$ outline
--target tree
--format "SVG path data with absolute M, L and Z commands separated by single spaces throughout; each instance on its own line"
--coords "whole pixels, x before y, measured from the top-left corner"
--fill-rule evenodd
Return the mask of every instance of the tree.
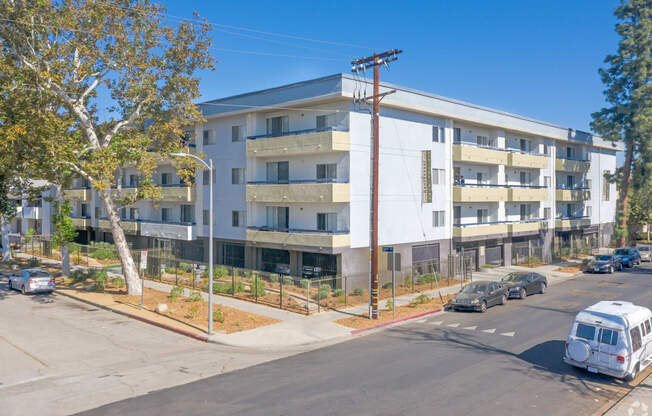
M 0 73 L 6 70 L 12 61 L 18 76 L 14 78 L 15 87 L 46 96 L 52 110 L 63 119 L 72 119 L 72 127 L 63 136 L 47 135 L 40 136 L 41 144 L 47 151 L 49 161 L 60 175 L 70 172 L 87 179 L 98 193 L 107 212 L 129 295 L 140 294 L 141 289 L 136 268 L 128 246 L 118 213 L 120 208 L 144 198 L 156 199 L 161 193 L 151 179 L 158 160 L 184 148 L 183 127 L 202 120 L 201 113 L 192 101 L 199 97 L 197 70 L 212 68 L 212 59 L 208 53 L 210 26 L 198 20 L 184 21 L 173 27 L 163 22 L 164 7 L 145 0 L 121 0 L 110 3 L 86 0 L 39 1 L 10 0 L 0 3 L 0 49 L 2 53 Z M 126 166 L 136 167 L 144 179 L 139 185 L 137 195 L 118 199 L 122 168 Z M 184 159 L 176 164 L 186 180 L 194 166 Z
M 52 240 L 61 249 L 62 265 L 62 273 L 66 276 L 70 276 L 69 248 L 69 244 L 74 241 L 78 234 L 70 216 L 71 207 L 68 201 L 66 201 L 62 204 L 58 201 L 54 203 L 54 208 L 55 212 L 53 216 L 53 222 L 55 229 Z
M 619 188 L 616 231 L 618 245 L 623 246 L 626 242 L 628 230 L 629 201 L 632 166 L 637 154 L 641 154 L 642 148 L 647 148 L 649 139 L 652 135 L 652 86 L 651 82 L 652 68 L 652 14 L 650 0 L 623 0 L 615 9 L 615 14 L 619 20 L 616 29 L 621 38 L 617 54 L 607 56 L 604 61 L 609 67 L 598 70 L 606 87 L 604 93 L 609 106 L 593 114 L 592 128 L 608 140 L 625 142 L 625 163 L 617 172 L 617 181 Z

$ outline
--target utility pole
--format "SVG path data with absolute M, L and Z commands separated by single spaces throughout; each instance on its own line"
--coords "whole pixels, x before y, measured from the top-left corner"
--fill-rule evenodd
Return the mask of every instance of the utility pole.
M 355 102 L 363 102 L 368 103 L 368 99 L 372 101 L 373 140 L 370 153 L 371 159 L 372 175 L 371 179 L 370 228 L 370 319 L 378 319 L 378 299 L 379 295 L 378 282 L 378 184 L 379 134 L 379 107 L 381 99 L 390 94 L 395 92 L 395 90 L 385 92 L 381 94 L 379 91 L 379 67 L 382 65 L 388 66 L 389 63 L 398 60 L 397 54 L 401 54 L 403 50 L 393 49 L 382 53 L 358 59 L 351 62 L 352 66 L 352 72 L 357 74 L 373 67 L 374 74 L 373 83 L 373 97 L 358 98 Z

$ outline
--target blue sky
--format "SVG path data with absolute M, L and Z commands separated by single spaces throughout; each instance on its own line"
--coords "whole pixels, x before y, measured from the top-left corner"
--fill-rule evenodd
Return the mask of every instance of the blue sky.
M 170 15 L 190 17 L 193 10 L 214 23 L 362 46 L 346 46 L 279 37 L 216 26 L 213 35 L 215 48 L 255 51 L 260 53 L 293 55 L 297 58 L 257 55 L 213 50 L 212 54 L 219 60 L 215 70 L 201 73 L 202 100 L 212 99 L 350 70 L 350 59 L 391 48 L 402 48 L 404 52 L 388 71 L 382 71 L 381 80 L 582 130 L 589 131 L 590 114 L 604 106 L 603 88 L 597 72 L 606 55 L 616 51 L 618 39 L 614 31 L 613 8 L 617 1 L 555 0 L 540 2 L 516 0 L 488 1 L 388 1 L 362 2 L 340 1 L 176 1 L 164 1 Z M 246 37 L 241 34 L 269 39 L 282 44 Z

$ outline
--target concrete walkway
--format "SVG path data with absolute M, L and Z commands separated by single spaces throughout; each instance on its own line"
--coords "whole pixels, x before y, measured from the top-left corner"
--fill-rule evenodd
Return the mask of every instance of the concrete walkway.
M 604 414 L 606 416 L 646 416 L 652 414 L 652 375 L 649 376 L 641 382 L 629 393 Z

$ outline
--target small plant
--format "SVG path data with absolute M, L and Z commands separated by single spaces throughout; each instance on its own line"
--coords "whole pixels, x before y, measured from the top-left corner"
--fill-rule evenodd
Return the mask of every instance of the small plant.
M 125 280 L 119 277 L 114 277 L 113 279 L 112 277 L 111 283 L 113 286 L 119 289 L 123 288 L 125 285 Z
M 269 278 L 271 283 L 278 283 L 279 281 L 279 276 L 276 274 L 270 274 Z
M 282 279 L 283 285 L 289 286 L 287 285 L 293 285 L 294 283 L 294 281 L 292 277 L 290 276 L 282 276 Z
M 389 283 L 386 283 L 382 285 L 382 289 L 391 289 L 393 285 L 392 282 L 387 282 Z
M 183 286 L 179 285 L 172 288 L 168 297 L 169 299 L 173 301 L 178 299 L 184 293 L 184 289 Z
M 331 289 L 330 285 L 326 284 L 321 284 L 319 287 L 317 294 L 315 294 L 312 298 L 316 300 L 323 299 L 327 298 L 330 294 L 331 293 Z
M 219 309 L 217 309 L 213 311 L 213 320 L 220 323 L 224 323 L 225 318 L 223 312 Z
M 428 303 L 431 299 L 428 295 L 424 294 L 420 294 L 412 300 L 409 304 L 410 307 L 414 308 L 422 304 Z
M 252 295 L 255 295 L 259 297 L 265 296 L 266 292 L 265 287 L 265 282 L 260 279 L 261 278 L 255 277 L 254 276 L 253 280 L 250 285 L 250 291 Z
M 74 284 L 83 282 L 88 278 L 88 274 L 82 270 L 78 269 L 74 271 L 73 272 L 71 276 L 73 285 Z
M 386 301 L 386 308 L 388 311 L 392 311 L 394 308 L 393 302 L 391 300 L 387 300 L 389 301 Z
M 355 288 L 352 293 L 353 293 L 354 296 L 363 296 L 364 291 L 363 290 L 362 288 Z
M 310 280 L 308 279 L 301 279 L 299 282 L 299 286 L 304 289 L 307 289 L 310 284 Z
M 495 266 L 490 264 L 486 264 L 479 267 L 482 267 L 480 268 L 490 269 L 495 268 Z
M 224 267 L 218 267 L 214 269 L 214 276 L 219 278 L 227 276 L 228 272 L 226 268 Z
M 98 260 L 117 260 L 118 258 L 117 253 L 111 248 L 105 248 L 101 247 L 103 248 L 98 248 L 92 253 L 87 256 Z
M 213 285 L 213 292 L 217 294 L 228 294 L 233 295 L 233 287 L 232 283 L 215 282 Z M 235 293 L 240 293 L 245 291 L 244 284 L 240 281 L 235 281 Z
M 172 267 L 168 266 L 166 266 L 165 269 L 165 273 L 170 274 L 174 274 L 176 273 L 176 269 Z
M 190 264 L 182 262 L 180 262 L 178 266 L 179 269 L 186 273 L 189 273 L 193 271 L 193 266 Z
M 201 292 L 197 291 L 192 291 L 194 292 L 191 292 L 187 300 L 189 302 L 199 302 L 203 300 Z
M 106 287 L 108 279 L 108 276 L 105 270 L 94 275 L 93 278 L 95 282 L 95 289 L 100 291 L 104 291 Z
M 185 318 L 189 319 L 193 319 L 197 316 L 199 309 L 199 305 L 194 305 L 189 308 L 187 314 L 186 312 Z
M 39 267 L 41 264 L 39 260 L 37 258 L 33 257 L 29 259 L 28 263 L 28 267 L 32 268 L 37 267 Z
M 345 292 L 344 289 L 335 289 L 333 292 L 333 296 L 337 297 L 344 296 Z

